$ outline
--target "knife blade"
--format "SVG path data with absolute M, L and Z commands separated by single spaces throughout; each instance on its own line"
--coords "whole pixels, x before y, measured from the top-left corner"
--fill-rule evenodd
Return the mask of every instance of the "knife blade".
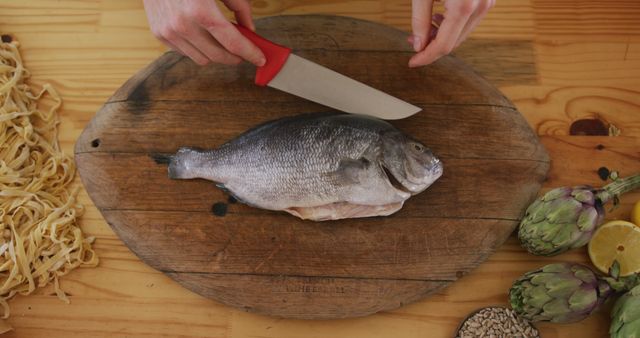
M 260 36 L 254 32 L 242 26 L 236 25 L 240 32 L 262 50 L 267 60 L 265 65 L 257 68 L 255 80 L 256 85 L 271 87 L 306 99 L 344 112 L 368 115 L 389 120 L 406 118 L 419 112 L 423 109 L 320 65 L 292 53 L 290 48 L 276 44 Z

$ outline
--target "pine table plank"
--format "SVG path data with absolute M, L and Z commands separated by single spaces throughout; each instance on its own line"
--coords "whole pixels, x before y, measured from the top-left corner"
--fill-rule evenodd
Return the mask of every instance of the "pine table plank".
M 140 262 L 113 233 L 83 192 L 80 199 L 88 208 L 81 222 L 87 232 L 98 237 L 96 247 L 101 257 L 100 268 L 75 270 L 61 284 L 71 295 L 72 304 L 67 305 L 56 299 L 48 289 L 28 297 L 18 297 L 11 302 L 13 313 L 10 322 L 18 329 L 8 337 L 224 337 L 228 338 L 261 337 L 448 337 L 468 311 L 491 304 L 505 304 L 508 287 L 519 274 L 552 261 L 564 260 L 589 262 L 585 250 L 576 250 L 551 259 L 534 257 L 525 253 L 513 237 L 483 264 L 464 278 L 429 299 L 393 311 L 359 319 L 328 321 L 283 320 L 239 312 L 197 296 Z M 509 77 L 491 72 L 491 66 L 485 74 L 514 102 L 540 136 L 552 159 L 552 168 L 544 190 L 559 185 L 587 183 L 601 184 L 595 170 L 602 165 L 620 170 L 624 175 L 640 171 L 640 75 L 640 2 L 633 0 L 612 1 L 560 0 L 500 0 L 473 35 L 469 43 L 529 44 L 533 52 L 515 58 L 524 70 L 520 75 Z M 0 32 L 14 34 L 21 42 L 23 55 L 36 83 L 52 82 L 65 99 L 60 128 L 63 148 L 70 153 L 78 136 L 93 115 L 123 82 L 166 50 L 150 35 L 140 2 L 123 0 L 69 1 L 20 1 L 0 0 Z M 406 0 L 324 1 L 263 0 L 252 2 L 256 15 L 319 13 L 351 16 L 384 23 L 406 30 L 410 27 L 410 2 Z M 605 337 L 608 327 L 608 314 L 602 311 L 583 322 L 570 325 L 540 325 L 543 337 Z M 568 129 L 574 120 L 601 116 L 621 129 L 621 136 L 571 136 Z M 640 192 L 623 197 L 622 207 L 609 214 L 608 218 L 625 218 L 633 201 L 640 199 Z M 458 53 L 476 68 L 482 70 L 482 55 L 464 55 L 464 44 Z M 510 56 L 507 49 L 501 57 L 507 61 Z

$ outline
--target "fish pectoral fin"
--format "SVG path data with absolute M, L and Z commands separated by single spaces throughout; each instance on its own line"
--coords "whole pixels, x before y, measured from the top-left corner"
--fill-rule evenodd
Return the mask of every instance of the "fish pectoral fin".
M 371 164 L 371 162 L 367 159 L 363 157 L 359 159 L 343 159 L 340 161 L 338 169 L 334 172 L 329 173 L 328 175 L 332 176 L 341 184 L 359 184 L 361 175 L 362 172 L 368 169 Z

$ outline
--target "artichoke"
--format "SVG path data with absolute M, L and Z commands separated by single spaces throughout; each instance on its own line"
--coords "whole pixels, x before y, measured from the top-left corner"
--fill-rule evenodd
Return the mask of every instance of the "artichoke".
M 611 313 L 612 322 L 610 328 L 610 338 L 640 338 L 640 285 L 625 294 L 616 301 Z
M 611 183 L 600 189 L 596 189 L 590 186 L 562 187 L 551 190 L 531 204 L 527 209 L 519 227 L 518 237 L 522 245 L 531 253 L 535 255 L 552 256 L 574 248 L 578 248 L 587 244 L 596 229 L 602 222 L 605 213 L 603 205 L 612 199 L 616 202 L 619 195 L 634 189 L 640 187 L 640 174 L 622 179 L 616 179 Z
M 606 278 L 600 278 L 589 268 L 581 264 L 565 263 L 557 263 L 544 266 L 540 269 L 529 272 L 514 282 L 510 290 L 509 295 L 511 306 L 517 314 L 530 321 L 549 321 L 559 323 L 567 323 L 582 320 L 592 313 L 601 304 L 615 292 Z

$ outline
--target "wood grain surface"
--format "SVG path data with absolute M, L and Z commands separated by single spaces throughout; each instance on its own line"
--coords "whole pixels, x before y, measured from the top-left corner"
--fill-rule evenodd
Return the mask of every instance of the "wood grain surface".
M 640 3 L 635 0 L 610 1 L 578 0 L 500 0 L 478 28 L 456 53 L 492 82 L 514 103 L 541 138 L 552 159 L 552 167 L 544 191 L 556 186 L 587 183 L 601 185 L 595 170 L 602 166 L 618 169 L 624 176 L 640 171 L 640 24 Z M 357 319 L 318 321 L 276 319 L 235 310 L 192 293 L 142 262 L 124 246 L 83 191 L 80 197 L 87 209 L 82 221 L 85 231 L 97 237 L 96 247 L 101 257 L 101 265 L 95 269 L 80 269 L 63 278 L 62 285 L 71 295 L 72 304 L 68 305 L 58 300 L 51 290 L 38 290 L 35 295 L 13 299 L 11 323 L 17 330 L 8 336 L 19 337 L 444 337 L 449 337 L 461 319 L 472 309 L 493 304 L 506 304 L 509 285 L 522 273 L 553 261 L 589 262 L 585 250 L 580 249 L 552 258 L 533 257 L 524 251 L 513 237 L 485 262 L 465 277 L 429 298 L 395 310 Z M 94 114 L 119 87 L 136 72 L 163 53 L 166 49 L 150 35 L 141 2 L 124 0 L 94 1 L 24 1 L 0 0 L 0 32 L 12 34 L 20 40 L 25 61 L 36 83 L 52 82 L 65 98 L 60 127 L 62 147 L 71 154 L 76 140 Z M 287 1 L 268 0 L 251 2 L 256 16 L 315 13 L 345 15 L 380 22 L 408 31 L 410 27 L 410 2 L 405 0 L 335 1 Z M 581 323 L 568 325 L 538 324 L 544 337 L 607 337 L 609 319 L 606 308 Z M 599 118 L 620 128 L 621 136 L 573 136 L 568 133 L 574 120 Z M 640 198 L 640 192 L 624 195 L 621 207 L 606 215 L 608 219 L 627 218 L 632 203 Z M 471 45 L 496 46 L 474 54 Z
M 406 67 L 406 57 L 411 54 L 401 31 L 370 21 L 328 15 L 274 16 L 257 20 L 256 27 L 262 35 L 294 49 L 295 53 L 424 108 L 424 112 L 392 124 L 426 144 L 443 161 L 446 171 L 442 178 L 423 194 L 412 197 L 398 213 L 388 217 L 364 218 L 319 223 L 300 220 L 285 214 L 233 204 L 226 216 L 212 215 L 212 205 L 227 204 L 225 194 L 208 180 L 178 181 L 168 179 L 166 166 L 153 162 L 153 154 L 175 153 L 181 146 L 214 149 L 256 125 L 285 116 L 332 110 L 286 93 L 253 85 L 254 66 L 211 65 L 203 68 L 175 52 L 166 53 L 130 79 L 99 110 L 76 142 L 75 157 L 84 186 L 109 224 L 133 252 L 145 262 L 199 294 L 243 310 L 288 318 L 321 319 L 359 317 L 409 304 L 436 291 L 467 274 L 507 239 L 523 212 L 539 190 L 549 168 L 549 157 L 525 119 L 497 89 L 454 56 L 447 56 L 428 68 L 413 70 Z

